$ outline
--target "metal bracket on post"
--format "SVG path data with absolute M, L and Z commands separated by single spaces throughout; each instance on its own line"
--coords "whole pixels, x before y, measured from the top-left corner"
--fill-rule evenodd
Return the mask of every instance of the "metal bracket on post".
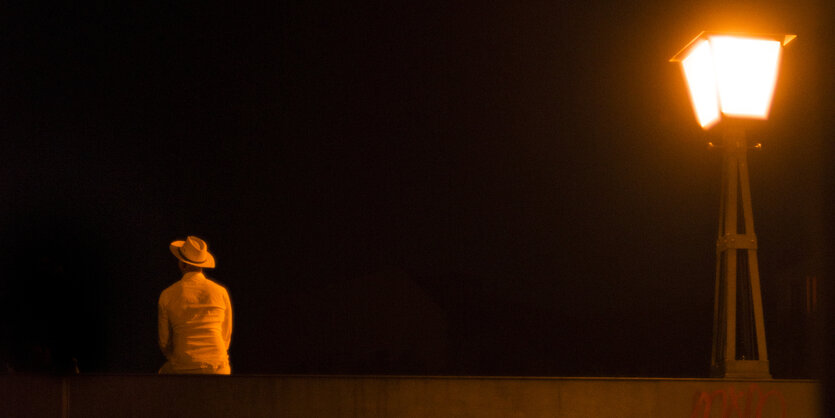
M 757 250 L 757 240 L 755 234 L 726 234 L 719 238 L 716 245 L 717 249 L 717 254 L 729 249 L 750 249 Z

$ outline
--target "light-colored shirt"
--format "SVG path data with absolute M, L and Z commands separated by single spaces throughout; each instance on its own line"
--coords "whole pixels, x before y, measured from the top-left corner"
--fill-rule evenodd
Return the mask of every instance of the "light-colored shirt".
M 184 371 L 209 367 L 228 366 L 228 349 L 231 341 L 232 327 L 232 309 L 227 290 L 223 287 L 206 278 L 201 272 L 188 272 L 180 280 L 163 291 L 160 296 L 158 307 L 158 325 L 159 345 L 173 371 Z

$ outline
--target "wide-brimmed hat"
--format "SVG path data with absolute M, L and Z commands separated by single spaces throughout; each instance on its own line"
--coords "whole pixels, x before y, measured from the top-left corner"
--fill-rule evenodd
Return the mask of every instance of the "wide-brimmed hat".
M 173 241 L 170 245 L 170 250 L 174 256 L 183 262 L 194 266 L 206 268 L 215 268 L 215 261 L 213 255 L 209 253 L 207 243 L 198 237 L 189 236 L 184 240 Z

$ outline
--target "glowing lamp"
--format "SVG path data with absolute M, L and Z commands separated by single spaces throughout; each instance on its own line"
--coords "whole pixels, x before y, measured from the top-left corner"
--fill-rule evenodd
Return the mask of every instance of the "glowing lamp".
M 781 51 L 782 47 L 795 38 L 795 35 L 772 36 L 768 35 L 742 35 L 702 32 L 669 61 L 681 63 L 698 122 L 705 129 L 709 129 L 723 117 L 755 119 L 767 119 L 776 82 Z

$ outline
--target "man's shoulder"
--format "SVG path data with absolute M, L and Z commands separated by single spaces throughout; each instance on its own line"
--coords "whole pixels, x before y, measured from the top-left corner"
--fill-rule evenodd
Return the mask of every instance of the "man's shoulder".
M 178 287 L 181 287 L 181 283 L 182 282 L 178 281 L 165 288 L 160 294 L 160 300 L 162 300 L 173 292 L 175 292 Z
M 226 287 L 220 284 L 212 278 L 206 277 L 206 281 L 210 287 L 211 287 L 219 291 L 227 292 L 227 291 Z

